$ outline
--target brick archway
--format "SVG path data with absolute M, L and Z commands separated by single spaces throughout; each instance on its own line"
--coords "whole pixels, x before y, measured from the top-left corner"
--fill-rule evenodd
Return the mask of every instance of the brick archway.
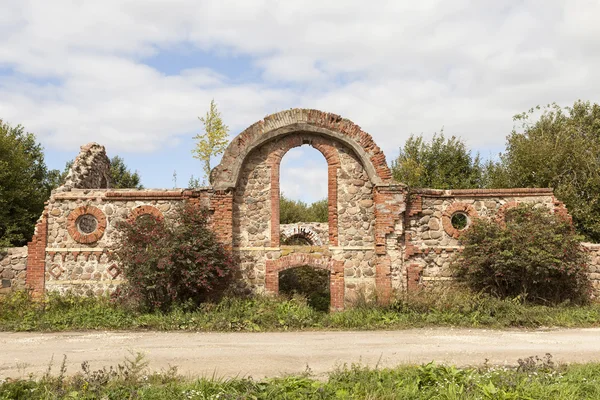
M 281 139 L 281 146 L 275 151 L 269 154 L 268 163 L 271 169 L 271 246 L 276 247 L 280 247 L 280 167 L 281 161 L 285 154 L 293 148 L 308 144 L 320 152 L 325 157 L 328 167 L 328 207 L 329 241 L 330 245 L 334 246 L 338 246 L 338 225 L 337 172 L 340 167 L 340 161 L 338 153 L 335 147 L 328 143 L 328 141 L 318 137 L 311 138 L 308 140 L 303 136 L 291 135 Z
M 242 166 L 247 156 L 254 150 L 269 142 L 296 132 L 310 133 L 342 143 L 353 151 L 360 160 L 368 175 L 370 180 L 375 186 L 388 185 L 392 182 L 392 175 L 386 161 L 385 155 L 375 143 L 371 136 L 351 121 L 335 114 L 312 109 L 292 109 L 270 115 L 252 125 L 235 137 L 227 148 L 219 165 L 212 170 L 210 177 L 210 181 L 214 189 L 218 191 L 232 189 L 236 187 Z
M 302 238 L 308 242 L 312 246 L 321 246 L 323 245 L 322 241 L 317 232 L 309 227 L 299 224 L 281 232 L 280 237 L 281 237 L 281 241 L 285 242 L 292 238 L 298 237 Z
M 279 272 L 292 268 L 306 266 L 327 270 L 330 272 L 330 309 L 333 311 L 339 311 L 344 309 L 344 280 L 343 261 L 334 260 L 329 257 L 324 257 L 318 258 L 308 254 L 296 253 L 273 260 L 267 260 L 266 264 L 265 287 L 267 292 L 277 294 L 279 293 Z

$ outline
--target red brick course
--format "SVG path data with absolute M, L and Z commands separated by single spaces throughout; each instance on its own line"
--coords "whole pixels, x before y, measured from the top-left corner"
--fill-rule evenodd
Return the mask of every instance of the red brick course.
M 420 281 L 423 268 L 420 264 L 410 264 L 407 268 L 407 292 L 414 292 L 420 289 L 421 285 Z
M 214 210 L 214 211 L 211 221 L 211 227 L 218 239 L 227 249 L 231 250 L 233 246 L 233 193 L 230 191 L 216 191 L 210 199 L 210 208 Z
M 32 239 L 28 244 L 27 270 L 26 279 L 26 285 L 35 297 L 39 297 L 44 294 L 45 280 L 45 264 L 48 228 L 47 219 L 47 210 L 44 210 L 41 217 L 36 226 L 34 235 Z

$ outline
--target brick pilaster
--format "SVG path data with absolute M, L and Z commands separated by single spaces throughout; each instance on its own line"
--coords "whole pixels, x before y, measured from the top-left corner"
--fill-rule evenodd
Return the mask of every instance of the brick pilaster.
M 45 288 L 45 255 L 47 244 L 47 210 L 44 211 L 36 226 L 34 235 L 32 239 L 28 244 L 28 252 L 26 272 L 26 285 L 32 292 L 35 297 L 43 296 Z
M 225 248 L 231 250 L 233 246 L 233 195 L 232 191 L 216 191 L 213 195 L 210 202 L 211 207 L 214 211 L 212 222 L 212 228 L 216 235 L 219 241 L 223 244 Z

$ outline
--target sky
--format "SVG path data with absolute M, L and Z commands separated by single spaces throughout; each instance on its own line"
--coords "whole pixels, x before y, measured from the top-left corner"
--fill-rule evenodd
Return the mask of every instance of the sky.
M 565 107 L 580 99 L 600 103 L 600 0 L 461 0 L 377 1 L 173 0 L 41 0 L 0 0 L 0 118 L 34 133 L 45 148 L 47 166 L 60 169 L 77 154 L 81 145 L 94 141 L 105 146 L 109 156 L 120 155 L 132 170 L 138 170 L 146 187 L 186 187 L 191 175 L 202 177 L 201 162 L 192 158 L 193 138 L 202 128 L 200 120 L 214 98 L 232 137 L 266 115 L 294 107 L 314 108 L 343 115 L 362 127 L 385 152 L 389 164 L 410 134 L 422 134 L 428 138 L 443 128 L 445 134 L 459 136 L 484 158 L 496 157 L 513 127 L 512 115 L 553 102 Z M 282 161 L 281 188 L 287 196 L 309 202 L 326 197 L 326 163 L 318 151 L 304 146 L 289 152 Z

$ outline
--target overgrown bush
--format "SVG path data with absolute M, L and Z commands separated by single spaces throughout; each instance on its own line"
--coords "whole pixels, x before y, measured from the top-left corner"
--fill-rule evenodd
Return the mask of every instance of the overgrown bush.
M 185 204 L 177 209 L 175 216 L 171 221 L 160 220 L 150 215 L 139 217 L 134 221 L 123 222 L 119 225 L 120 235 L 115 247 L 114 256 L 123 268 L 128 284 L 118 290 L 116 296 L 122 299 L 131 300 L 137 305 L 148 310 L 167 310 L 176 304 L 184 304 L 197 305 L 209 299 L 217 297 L 228 287 L 234 277 L 234 263 L 231 255 L 217 240 L 213 232 L 208 228 L 207 213 L 198 207 L 191 204 Z
M 467 283 L 472 290 L 486 292 L 502 298 L 512 298 L 520 296 L 525 301 L 539 303 L 558 303 L 569 300 L 578 303 L 588 301 L 590 286 L 586 272 L 587 266 L 587 257 L 580 245 L 578 237 L 569 221 L 559 215 L 550 212 L 546 208 L 523 204 L 507 211 L 505 219 L 502 223 L 481 219 L 476 220 L 473 224 L 461 237 L 461 242 L 465 246 L 462 255 L 455 262 L 457 277 Z

